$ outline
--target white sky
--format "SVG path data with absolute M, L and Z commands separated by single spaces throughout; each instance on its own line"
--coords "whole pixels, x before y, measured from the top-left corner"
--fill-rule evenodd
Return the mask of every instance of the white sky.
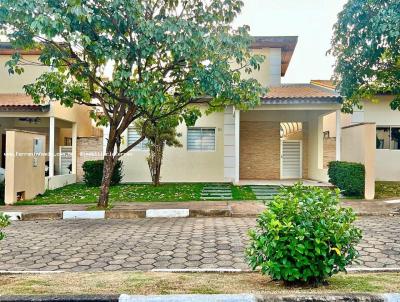
M 326 56 L 326 52 L 330 47 L 330 40 L 333 32 L 332 28 L 337 19 L 337 15 L 348 0 L 244 0 L 245 4 L 240 15 L 236 20 L 235 25 L 246 24 L 250 26 L 252 35 L 271 36 L 275 36 L 290 35 L 299 37 L 298 43 L 286 74 L 282 79 L 282 83 L 306 83 L 313 79 L 328 79 L 332 76 L 334 59 L 330 56 Z

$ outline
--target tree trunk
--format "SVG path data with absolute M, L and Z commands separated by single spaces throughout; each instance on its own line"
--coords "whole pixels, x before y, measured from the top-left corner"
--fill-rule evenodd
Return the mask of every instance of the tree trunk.
M 109 190 L 110 186 L 114 168 L 117 161 L 117 158 L 113 155 L 116 142 L 115 130 L 110 129 L 109 138 L 107 143 L 106 152 L 104 156 L 103 174 L 100 193 L 97 205 L 100 208 L 108 208 Z
M 163 156 L 164 143 L 160 143 L 158 147 L 158 150 L 156 168 L 155 180 L 156 186 L 160 185 L 161 172 L 161 168 Z
M 148 159 L 148 164 L 152 180 L 152 182 L 154 186 L 159 186 L 160 184 L 161 172 L 161 167 L 163 155 L 164 143 L 162 142 L 154 142 L 156 143 L 151 143 L 150 149 L 150 153 Z

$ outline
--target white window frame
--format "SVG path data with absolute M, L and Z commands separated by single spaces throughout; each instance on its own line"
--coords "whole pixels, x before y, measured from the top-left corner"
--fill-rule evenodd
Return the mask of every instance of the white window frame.
M 188 127 L 187 129 L 186 148 L 188 152 L 216 152 L 217 140 L 217 132 L 215 127 Z M 188 147 L 189 141 L 189 131 L 192 130 L 199 130 L 197 129 L 204 130 L 214 130 L 214 149 L 210 150 L 206 149 L 197 150 L 189 149 L 189 145 Z
M 400 149 L 393 149 L 391 148 L 392 142 L 392 128 L 400 128 L 400 126 L 392 125 L 393 126 L 383 125 L 377 125 L 376 128 L 377 131 L 379 127 L 380 128 L 389 128 L 389 148 L 382 148 L 380 149 L 376 148 L 376 150 L 392 151 L 396 152 L 400 151 Z
M 130 150 L 131 151 L 148 151 L 147 142 L 148 144 L 148 140 L 146 137 L 144 140 Z M 127 145 L 128 147 L 130 145 L 129 140 L 129 131 L 135 131 L 137 135 L 139 135 L 137 131 L 134 126 L 129 126 L 127 129 L 126 135 L 126 139 Z

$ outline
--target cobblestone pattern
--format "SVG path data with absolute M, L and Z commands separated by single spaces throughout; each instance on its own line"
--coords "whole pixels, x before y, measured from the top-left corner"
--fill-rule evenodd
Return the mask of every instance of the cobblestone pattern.
M 6 230 L 8 237 L 0 243 L 0 270 L 34 270 L 51 271 L 55 270 L 74 271 L 92 271 L 141 270 L 145 271 L 153 269 L 227 268 L 248 269 L 243 257 L 243 250 L 247 240 L 247 230 L 255 224 L 255 218 L 184 218 L 178 219 L 92 220 L 63 221 L 15 222 Z M 358 224 L 364 229 L 364 239 L 360 246 L 362 263 L 357 267 L 400 267 L 400 217 L 371 217 L 362 219 Z

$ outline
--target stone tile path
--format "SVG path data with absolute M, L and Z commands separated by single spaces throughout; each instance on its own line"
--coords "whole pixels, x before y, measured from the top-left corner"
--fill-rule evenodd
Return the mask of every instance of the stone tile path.
M 224 184 L 218 185 L 205 185 L 201 193 L 201 199 L 204 200 L 232 200 L 232 193 L 230 185 L 222 185 Z
M 28 270 L 99 271 L 169 269 L 225 268 L 248 269 L 243 257 L 243 251 L 247 241 L 247 230 L 255 224 L 255 218 L 183 218 L 175 219 L 91 220 L 61 221 L 63 220 L 32 222 L 28 221 L 15 222 L 6 230 L 8 237 L 0 242 L 0 270 Z M 354 267 L 400 267 L 400 217 L 365 217 L 356 223 L 364 230 L 364 238 L 361 244 L 361 263 Z
M 251 186 L 250 186 L 255 195 L 257 200 L 260 200 L 269 201 L 273 199 L 273 196 L 277 194 L 279 189 L 279 186 L 267 186 L 257 185 L 253 185 Z

